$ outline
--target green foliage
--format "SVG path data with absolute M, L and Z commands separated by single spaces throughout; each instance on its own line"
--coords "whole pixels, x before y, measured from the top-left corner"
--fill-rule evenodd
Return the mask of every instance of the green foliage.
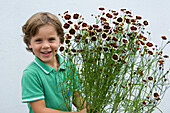
M 169 70 L 165 71 L 164 67 L 165 63 L 165 59 L 168 58 L 168 55 L 162 55 L 163 50 L 168 43 L 170 43 L 166 41 L 166 36 L 162 36 L 163 42 L 166 42 L 163 46 L 159 47 L 150 41 L 150 32 L 146 31 L 145 28 L 148 24 L 147 20 L 142 20 L 142 16 L 133 16 L 131 11 L 129 11 L 126 9 L 122 9 L 118 12 L 119 11 L 110 10 L 107 12 L 104 8 L 100 7 L 100 14 L 96 16 L 92 14 L 96 21 L 96 23 L 92 24 L 88 24 L 81 15 L 77 13 L 71 14 L 67 11 L 62 15 L 61 15 L 64 22 L 64 28 L 66 32 L 65 37 L 66 37 L 65 42 L 60 48 L 62 55 L 66 58 L 70 60 L 75 64 L 78 71 L 79 71 L 79 75 L 82 86 L 78 89 L 82 92 L 81 93 L 85 98 L 87 102 L 87 106 L 90 107 L 88 111 L 90 113 L 97 112 L 95 111 L 102 112 L 112 113 L 121 112 L 133 112 L 137 113 L 144 112 L 152 112 L 156 108 L 166 91 L 169 86 L 169 83 L 167 78 Z

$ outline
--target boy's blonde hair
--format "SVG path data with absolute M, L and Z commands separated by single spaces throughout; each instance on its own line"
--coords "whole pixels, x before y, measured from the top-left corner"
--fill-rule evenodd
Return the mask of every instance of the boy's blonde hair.
M 40 12 L 33 15 L 33 16 L 29 18 L 25 24 L 25 25 L 22 26 L 22 30 L 24 34 L 24 39 L 23 37 L 24 42 L 27 46 L 26 49 L 31 52 L 33 52 L 31 48 L 29 48 L 29 44 L 30 44 L 31 37 L 35 36 L 37 33 L 39 28 L 44 25 L 48 24 L 54 26 L 56 29 L 58 35 L 60 39 L 60 43 L 63 43 L 64 41 L 64 31 L 62 27 L 62 25 L 60 21 L 57 16 L 54 15 L 48 12 Z

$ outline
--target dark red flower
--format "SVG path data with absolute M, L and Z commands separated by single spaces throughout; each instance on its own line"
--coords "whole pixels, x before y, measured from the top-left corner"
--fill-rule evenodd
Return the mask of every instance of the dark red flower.
M 131 14 L 131 12 L 130 11 L 126 11 L 126 14 Z
M 110 45 L 115 48 L 117 48 L 118 47 L 116 43 L 111 43 Z
M 146 105 L 146 102 L 145 101 L 141 102 L 144 104 L 142 105 Z
M 158 97 L 159 95 L 156 91 L 153 95 L 154 97 Z
M 153 55 L 153 52 L 149 50 L 148 53 L 151 55 Z
M 144 21 L 143 23 L 146 27 L 148 25 L 148 21 Z
M 106 9 L 102 7 L 100 7 L 100 8 L 98 9 L 102 11 Z
M 71 43 L 70 42 L 70 40 L 66 39 L 65 42 L 67 44 Z
M 68 21 L 69 24 L 73 24 L 73 22 L 72 21 Z
M 117 61 L 119 58 L 117 54 L 114 54 L 112 57 L 113 60 Z
M 113 35 L 112 40 L 117 41 L 119 40 L 114 36 Z
M 65 20 L 67 20 L 71 19 L 71 15 L 67 14 L 64 16 Z
M 124 38 L 121 40 L 125 43 L 128 43 L 128 40 Z
M 99 19 L 102 21 L 106 21 L 106 18 L 102 17 Z
M 108 48 L 107 47 L 103 47 L 104 52 L 107 52 L 108 50 Z
M 167 40 L 166 36 L 164 36 L 160 37 L 164 40 Z
M 78 19 L 79 17 L 79 13 L 78 15 L 77 13 L 73 15 L 74 20 L 75 19 Z
M 105 33 L 104 34 L 103 32 L 102 37 L 104 40 L 107 36 L 107 34 Z
M 126 11 L 126 9 L 120 9 L 120 11 Z
M 132 26 L 131 29 L 131 30 L 135 31 L 133 30 L 137 30 L 138 29 L 134 26 Z
M 144 42 L 140 40 L 140 42 L 143 46 L 144 45 L 146 44 Z
M 61 53 L 64 49 L 64 47 L 62 46 L 60 46 L 60 49 L 59 49 Z
M 126 23 L 129 24 L 130 23 L 130 19 L 126 19 Z
M 120 17 L 118 18 L 117 19 L 118 22 L 122 22 L 124 20 Z
M 92 26 L 95 28 L 99 28 L 99 26 L 95 24 Z
M 165 58 L 169 58 L 169 56 L 167 55 L 162 56 Z
M 152 47 L 153 45 L 151 42 L 147 42 L 146 44 L 148 47 Z
M 136 19 L 140 19 L 139 20 L 143 18 L 140 16 L 136 16 Z
M 79 21 L 78 24 L 79 25 L 84 21 Z
M 92 41 L 96 41 L 98 39 L 94 36 L 90 39 L 92 39 Z
M 71 24 L 65 23 L 63 27 L 66 29 L 68 29 L 70 25 Z
M 116 22 L 113 22 L 113 24 L 118 25 L 120 23 Z
M 76 49 L 71 49 L 71 51 L 75 53 L 76 51 Z
M 131 22 L 136 22 L 136 19 L 131 19 Z
M 82 23 L 82 27 L 87 27 L 88 26 L 87 23 Z
M 114 12 L 113 15 L 117 16 L 119 13 L 118 12 Z
M 75 34 L 75 29 L 71 28 L 69 31 L 70 34 L 73 35 Z
M 79 28 L 80 27 L 76 24 L 74 24 L 74 27 L 77 31 Z
M 108 13 L 105 15 L 109 18 L 110 18 L 114 17 L 109 13 Z
M 71 39 L 72 37 L 68 34 L 66 34 L 65 38 L 66 36 L 66 39 Z
M 154 77 L 150 76 L 149 75 L 148 80 L 153 80 L 153 78 Z

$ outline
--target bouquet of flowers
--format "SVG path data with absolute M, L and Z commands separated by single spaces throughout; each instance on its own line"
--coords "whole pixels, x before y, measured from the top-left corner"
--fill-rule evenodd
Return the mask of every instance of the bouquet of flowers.
M 170 57 L 162 52 L 163 50 L 168 43 L 170 43 L 165 36 L 161 37 L 164 44 L 160 47 L 152 42 L 151 43 L 150 32 L 146 31 L 145 27 L 149 24 L 147 20 L 143 20 L 141 16 L 134 16 L 130 10 L 124 9 L 120 9 L 120 11 L 110 10 L 106 11 L 104 7 L 100 7 L 98 15 L 90 14 L 95 18 L 95 23 L 91 24 L 87 23 L 83 17 L 78 13 L 71 14 L 67 11 L 62 14 L 64 15 L 59 14 L 62 18 L 64 23 L 63 26 L 66 33 L 65 36 L 65 41 L 63 45 L 59 49 L 63 57 L 74 63 L 77 69 L 79 76 L 80 81 L 82 85 L 78 90 L 80 90 L 81 94 L 85 99 L 89 107 L 88 110 L 89 113 L 102 112 L 110 113 L 123 112 L 152 112 L 156 108 L 160 110 L 157 106 L 165 93 L 165 92 L 170 85 L 168 79 L 169 68 L 168 71 L 164 69 L 166 59 Z

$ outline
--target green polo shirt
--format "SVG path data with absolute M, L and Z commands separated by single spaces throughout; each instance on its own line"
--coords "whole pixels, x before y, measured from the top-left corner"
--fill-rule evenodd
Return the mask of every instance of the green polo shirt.
M 34 113 L 29 103 L 29 102 L 39 100 L 44 99 L 46 104 L 46 107 L 63 111 L 69 111 L 69 107 L 71 110 L 72 106 L 72 97 L 73 91 L 75 91 L 79 86 L 78 77 L 74 75 L 76 75 L 76 68 L 72 68 L 76 66 L 74 66 L 70 63 L 65 60 L 59 55 L 57 53 L 56 58 L 58 58 L 60 66 L 59 65 L 58 71 L 50 66 L 41 61 L 38 57 L 35 56 L 35 60 L 29 64 L 25 70 L 23 71 L 22 82 L 21 80 L 22 92 L 22 102 L 24 103 L 28 103 L 29 113 Z

